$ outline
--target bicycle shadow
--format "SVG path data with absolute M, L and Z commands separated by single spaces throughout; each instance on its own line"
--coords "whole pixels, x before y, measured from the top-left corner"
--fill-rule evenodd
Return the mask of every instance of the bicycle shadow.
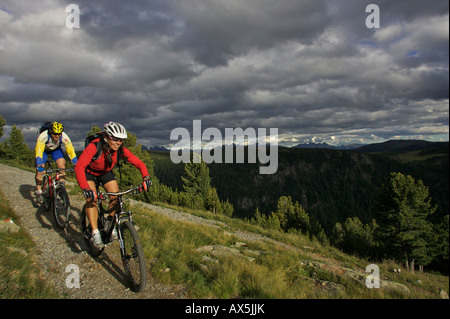
M 63 231 L 56 225 L 54 225 L 55 230 L 64 238 L 73 252 L 79 254 L 85 252 L 89 254 L 89 247 L 86 243 L 81 232 L 81 210 L 71 204 L 72 217 L 69 223 Z M 95 262 L 100 264 L 112 277 L 125 287 L 128 287 L 128 283 L 125 273 L 121 267 L 121 257 L 119 251 L 118 242 L 113 242 L 106 245 L 105 250 L 99 257 L 92 257 Z M 75 214 L 78 217 L 74 217 Z
M 36 200 L 34 197 L 34 192 L 35 186 L 33 185 L 28 184 L 24 184 L 19 186 L 19 191 L 23 198 L 29 200 L 32 204 L 34 208 L 38 208 L 41 206 Z
M 94 258 L 96 262 L 98 262 L 103 268 L 109 272 L 114 279 L 115 279 L 126 288 L 128 288 L 129 287 L 125 272 L 123 270 L 115 261 L 117 258 L 117 256 L 111 256 L 106 252 L 105 251 L 98 257 Z M 110 244 L 104 249 L 106 249 L 112 244 Z M 116 248 L 116 252 L 120 249 Z M 115 252 L 113 252 L 112 255 L 115 255 Z M 120 255 L 118 258 L 121 258 Z
M 29 200 L 33 207 L 37 209 L 35 215 L 36 218 L 43 228 L 50 229 L 55 227 L 51 222 L 52 218 L 50 210 L 47 211 L 42 204 L 37 201 L 34 195 L 35 186 L 27 184 L 19 185 L 19 192 L 25 200 Z
M 92 257 L 93 261 L 99 264 L 116 280 L 125 287 L 128 287 L 128 282 L 124 271 L 121 267 L 122 263 L 117 240 L 106 245 L 105 249 L 101 255 L 97 257 Z M 78 218 L 71 219 L 71 220 L 63 232 L 61 229 L 55 229 L 59 232 L 65 234 L 66 241 L 75 253 L 81 253 L 85 252 L 89 255 L 90 248 L 85 241 L 81 232 L 81 210 L 71 205 L 71 209 L 76 211 Z
M 84 243 L 80 232 L 76 229 L 76 225 L 81 225 L 80 219 L 81 213 L 80 209 L 72 204 L 70 204 L 71 214 L 69 222 L 64 230 L 63 230 L 57 225 L 52 212 L 52 206 L 47 211 L 41 203 L 37 202 L 34 196 L 34 190 L 35 186 L 27 184 L 19 185 L 19 191 L 23 198 L 29 200 L 36 210 L 35 215 L 36 219 L 44 229 L 52 229 L 66 241 L 70 249 L 75 253 L 80 253 L 83 251 L 80 247 Z

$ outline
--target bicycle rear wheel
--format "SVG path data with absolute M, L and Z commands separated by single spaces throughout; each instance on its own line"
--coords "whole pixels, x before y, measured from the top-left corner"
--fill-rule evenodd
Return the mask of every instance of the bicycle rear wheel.
M 64 229 L 68 223 L 70 218 L 70 203 L 68 194 L 65 188 L 61 186 L 56 186 L 54 193 L 53 200 L 53 213 L 57 224 L 59 228 Z
M 121 251 L 122 259 L 126 275 L 133 291 L 140 292 L 146 287 L 147 277 L 145 259 L 141 243 L 136 230 L 132 223 L 128 219 L 120 223 L 119 231 L 122 235 L 118 237 L 124 242 Z
M 47 211 L 49 210 L 51 205 L 50 200 L 50 186 L 48 183 L 48 176 L 44 175 L 43 177 L 42 184 L 42 198 L 43 202 L 42 203 L 45 210 Z

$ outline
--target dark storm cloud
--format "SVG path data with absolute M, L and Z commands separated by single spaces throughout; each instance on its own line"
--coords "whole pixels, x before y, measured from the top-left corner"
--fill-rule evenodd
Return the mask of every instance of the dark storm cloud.
M 30 146 L 34 143 L 36 128 L 46 119 L 58 119 L 64 123 L 79 147 L 93 124 L 99 126 L 112 119 L 121 122 L 146 145 L 170 144 L 170 131 L 177 127 L 191 128 L 193 119 L 201 119 L 203 128 L 210 127 L 275 127 L 279 128 L 281 142 L 326 141 L 332 143 L 375 141 L 394 137 L 439 138 L 448 134 L 448 19 L 448 1 L 438 0 L 425 3 L 421 0 L 395 1 L 381 0 L 377 1 L 245 0 L 210 1 L 206 0 L 128 1 L 96 0 L 62 1 L 54 0 L 17 2 L 6 0 L 0 6 L 0 113 L 7 121 L 7 128 L 15 123 L 21 127 Z M 366 16 L 365 7 L 371 3 L 377 3 L 381 13 L 379 29 L 368 29 L 365 24 Z M 80 8 L 80 29 L 65 28 L 66 6 L 75 2 Z
M 274 2 L 269 0 L 259 1 L 195 1 L 176 2 L 172 9 L 179 17 L 184 26 L 181 31 L 179 37 L 175 39 L 175 48 L 184 48 L 193 53 L 195 60 L 209 66 L 226 65 L 229 60 L 246 53 L 251 49 L 267 49 L 287 41 L 295 41 L 310 42 L 324 30 L 325 24 L 319 22 L 327 20 L 327 11 L 324 1 L 308 1 L 288 0 L 280 2 Z

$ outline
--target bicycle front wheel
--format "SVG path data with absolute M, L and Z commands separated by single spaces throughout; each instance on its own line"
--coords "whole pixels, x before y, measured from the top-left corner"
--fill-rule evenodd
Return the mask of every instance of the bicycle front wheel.
M 65 188 L 61 186 L 57 186 L 55 189 L 53 199 L 53 212 L 55 219 L 56 223 L 60 229 L 64 229 L 68 223 L 70 218 L 70 206 L 69 197 L 67 192 Z
M 123 242 L 121 252 L 125 273 L 133 291 L 140 292 L 144 290 L 147 280 L 147 276 L 145 259 L 141 243 L 136 230 L 132 223 L 128 220 L 126 220 L 121 223 L 119 228 L 121 235 L 121 239 Z

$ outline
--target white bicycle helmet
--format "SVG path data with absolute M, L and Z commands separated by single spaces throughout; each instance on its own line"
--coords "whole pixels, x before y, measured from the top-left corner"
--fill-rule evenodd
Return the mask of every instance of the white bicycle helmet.
M 123 125 L 119 124 L 120 123 L 110 121 L 104 125 L 104 133 L 105 131 L 108 135 L 116 138 L 125 139 L 127 138 L 127 132 Z

